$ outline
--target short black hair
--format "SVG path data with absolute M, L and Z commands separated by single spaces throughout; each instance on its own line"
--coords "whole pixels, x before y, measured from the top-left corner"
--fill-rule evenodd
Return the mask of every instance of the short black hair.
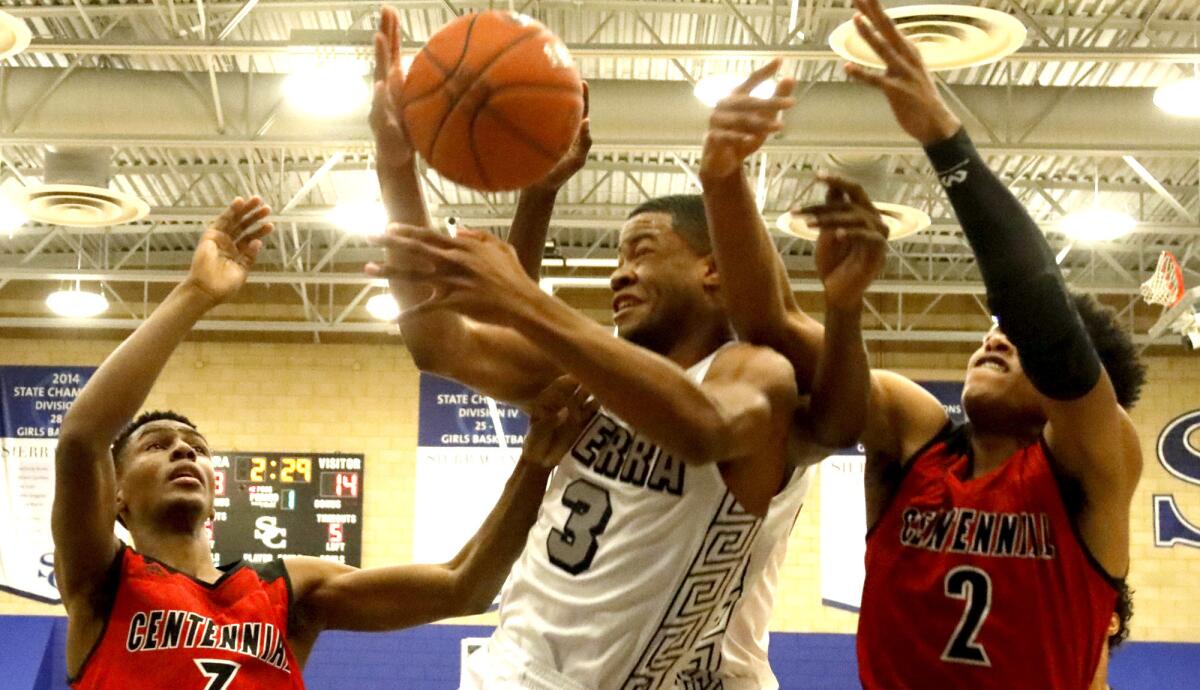
M 188 418 L 178 413 L 168 410 L 156 410 L 144 412 L 127 425 L 116 438 L 112 446 L 112 454 L 115 462 L 119 465 L 119 458 L 121 453 L 134 433 L 143 426 L 156 421 L 165 420 L 179 422 L 190 427 L 198 432 L 196 425 Z
M 1117 584 L 1118 594 L 1115 612 L 1118 618 L 1119 623 L 1117 632 L 1108 637 L 1107 642 L 1110 651 L 1121 645 L 1128 637 L 1130 632 L 1129 622 L 1133 614 L 1132 590 L 1123 579 Z
M 1072 293 L 1073 302 L 1114 388 L 1118 402 L 1124 408 L 1131 408 L 1140 397 L 1146 376 L 1146 368 L 1140 359 L 1130 333 L 1118 323 L 1116 311 L 1099 303 L 1092 296 L 1080 293 Z
M 704 204 L 702 196 L 694 194 L 680 194 L 658 197 L 644 202 L 636 207 L 627 217 L 631 218 L 642 213 L 670 213 L 672 221 L 672 230 L 681 236 L 698 256 L 706 256 L 713 252 L 709 234 Z

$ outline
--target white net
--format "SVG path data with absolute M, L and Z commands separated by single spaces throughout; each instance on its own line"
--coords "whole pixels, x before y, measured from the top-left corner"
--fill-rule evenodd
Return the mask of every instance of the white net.
M 1152 276 L 1141 285 L 1140 289 L 1143 299 L 1150 304 L 1157 304 L 1167 307 L 1173 306 L 1182 297 L 1184 290 L 1182 279 L 1182 272 L 1178 263 L 1174 256 L 1169 251 L 1163 251 L 1160 255 L 1156 268 Z

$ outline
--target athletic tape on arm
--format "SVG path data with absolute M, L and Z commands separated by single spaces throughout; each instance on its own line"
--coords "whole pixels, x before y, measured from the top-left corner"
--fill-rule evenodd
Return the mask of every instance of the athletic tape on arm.
M 1059 400 L 1073 400 L 1086 394 L 1096 385 L 1102 368 L 1099 357 L 1078 314 L 1043 233 L 1016 198 L 985 164 L 964 129 L 953 137 L 925 148 L 975 255 L 985 283 L 989 306 L 1007 337 L 1017 348 L 1023 368 L 1040 393 Z

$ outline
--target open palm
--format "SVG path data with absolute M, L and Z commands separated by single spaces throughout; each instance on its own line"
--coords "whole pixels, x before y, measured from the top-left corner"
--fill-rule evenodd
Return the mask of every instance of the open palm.
M 380 26 L 374 37 L 375 63 L 373 80 L 374 94 L 369 119 L 369 124 L 376 139 L 377 151 L 381 168 L 397 167 L 410 164 L 413 159 L 413 150 L 405 133 L 396 107 L 402 96 L 405 76 L 401 63 L 399 18 L 395 10 L 385 6 L 381 12 Z
M 801 209 L 810 225 L 819 230 L 814 257 L 818 276 L 823 285 L 827 304 L 836 307 L 851 307 L 859 302 L 886 262 L 888 229 L 881 216 L 861 186 L 849 180 L 831 175 L 823 175 L 819 178 L 829 186 L 824 204 L 808 206 Z
M 201 236 L 192 261 L 188 279 L 211 296 L 216 302 L 222 302 L 241 288 L 262 247 L 262 239 L 273 230 L 272 224 L 263 222 L 271 211 L 258 196 L 245 200 L 238 196 L 227 208 L 224 213 L 213 221 Z

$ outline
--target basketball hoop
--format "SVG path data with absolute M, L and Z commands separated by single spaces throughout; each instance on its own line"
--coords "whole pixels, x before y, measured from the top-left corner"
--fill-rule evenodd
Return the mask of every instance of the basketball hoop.
M 1152 276 L 1141 285 L 1140 290 L 1143 299 L 1149 304 L 1157 304 L 1169 309 L 1178 303 L 1182 298 L 1185 292 L 1182 270 L 1178 262 L 1171 252 L 1163 251 L 1160 255 L 1156 268 Z

